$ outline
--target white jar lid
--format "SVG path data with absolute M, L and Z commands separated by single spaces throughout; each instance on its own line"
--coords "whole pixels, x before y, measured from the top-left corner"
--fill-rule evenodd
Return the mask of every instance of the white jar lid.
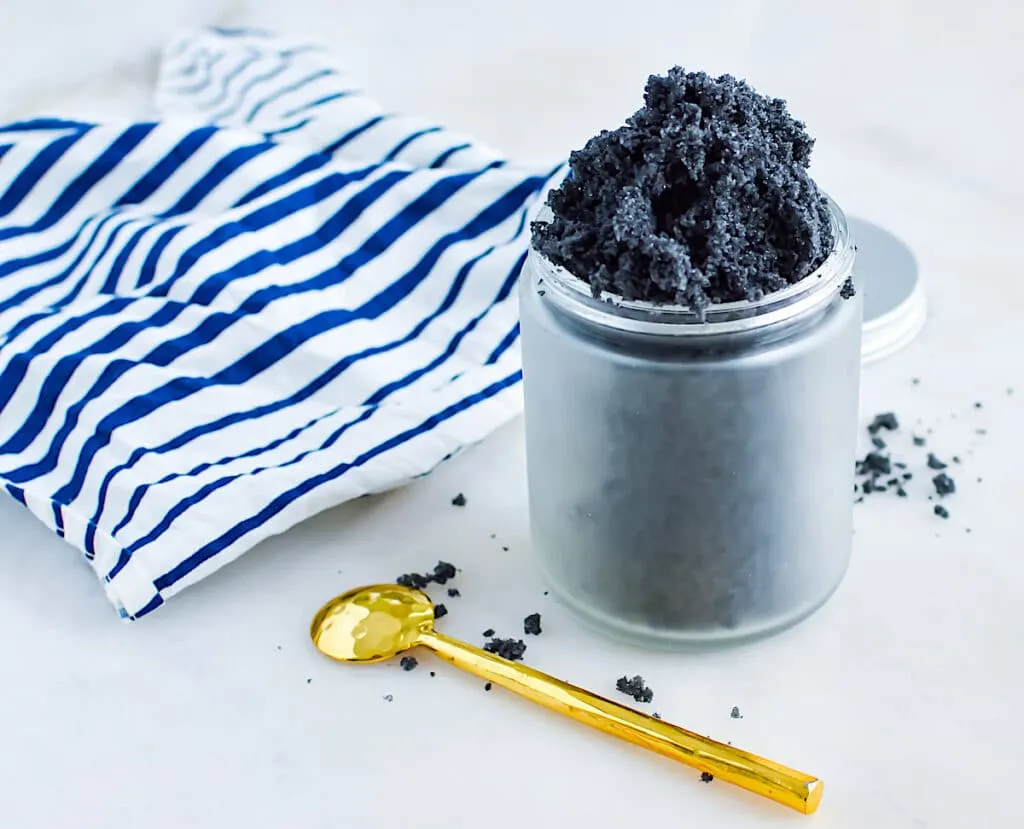
M 864 318 L 862 340 L 862 363 L 867 364 L 889 356 L 909 344 L 923 328 L 927 314 L 927 305 L 923 283 L 916 260 L 909 248 L 890 232 L 868 221 L 854 217 L 848 218 L 857 248 L 855 269 L 859 288 L 864 294 Z

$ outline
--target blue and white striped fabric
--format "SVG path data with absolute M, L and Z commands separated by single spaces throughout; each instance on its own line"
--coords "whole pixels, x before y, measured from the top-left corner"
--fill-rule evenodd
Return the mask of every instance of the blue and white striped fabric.
M 49 119 L 0 126 L 0 479 L 10 494 L 83 552 L 123 616 L 136 619 L 268 537 L 334 504 L 406 483 L 493 431 L 520 411 L 517 307 L 513 288 L 523 263 L 533 206 L 563 170 L 519 167 L 490 149 L 436 125 L 383 111 L 322 50 L 253 32 L 214 30 L 186 35 L 169 46 L 161 66 L 155 123 L 88 124 Z

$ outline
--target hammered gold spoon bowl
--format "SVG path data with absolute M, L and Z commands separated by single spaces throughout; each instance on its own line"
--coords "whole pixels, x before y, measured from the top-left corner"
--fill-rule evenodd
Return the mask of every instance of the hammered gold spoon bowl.
M 514 663 L 434 631 L 434 607 L 428 596 L 419 590 L 395 585 L 376 585 L 355 589 L 332 599 L 319 610 L 311 623 L 311 637 L 316 648 L 329 657 L 344 662 L 370 663 L 386 660 L 416 647 L 425 647 L 453 665 L 594 728 L 646 748 L 806 814 L 814 813 L 822 797 L 823 784 L 817 778 L 702 736 L 581 689 L 519 663 Z

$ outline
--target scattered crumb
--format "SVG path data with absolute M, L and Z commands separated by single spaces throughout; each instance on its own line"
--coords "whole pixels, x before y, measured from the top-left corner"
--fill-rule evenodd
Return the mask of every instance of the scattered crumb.
M 955 482 L 950 476 L 945 473 L 941 473 L 932 479 L 935 488 L 938 495 L 943 496 L 952 494 L 956 491 Z
M 872 444 L 878 449 L 881 450 L 885 449 L 887 446 L 886 442 L 881 438 L 877 436 L 873 436 L 871 439 Z
M 435 620 L 442 618 L 448 614 L 448 611 L 446 607 L 443 603 L 437 603 L 434 608 L 434 616 Z
M 975 430 L 977 435 L 984 436 L 988 434 L 987 429 L 980 428 Z
M 899 427 L 898 419 L 895 414 L 891 412 L 887 412 L 875 416 L 868 428 L 869 433 L 874 435 L 883 429 L 889 431 L 896 431 Z
M 430 574 L 411 573 L 403 574 L 396 579 L 396 583 L 403 586 L 422 590 L 431 583 L 443 585 L 449 580 L 456 576 L 457 570 L 450 562 L 439 561 Z
M 490 691 L 493 687 L 491 682 L 487 682 L 484 687 L 485 692 L 486 691 Z
M 631 678 L 624 676 L 619 678 L 616 683 L 616 689 L 621 693 L 632 698 L 637 702 L 648 703 L 653 700 L 653 690 L 647 686 L 642 676 L 636 675 Z
M 958 465 L 962 463 L 962 462 L 959 456 L 954 455 L 952 458 L 953 463 Z
M 307 684 L 311 684 L 312 680 L 312 678 L 307 678 L 306 681 Z
M 489 638 L 494 636 L 495 632 L 493 628 L 488 628 L 483 632 L 482 636 L 485 638 Z
M 484 650 L 495 654 L 501 658 L 511 661 L 522 660 L 523 656 L 527 647 L 525 643 L 519 639 L 494 637 L 484 645 Z
M 544 596 L 548 596 L 549 595 L 549 591 L 546 590 L 542 592 Z
M 276 648 L 279 651 L 283 650 L 281 645 L 277 645 Z
M 541 628 L 541 617 L 539 613 L 533 613 L 524 618 L 524 632 L 528 635 L 540 635 L 542 631 Z
M 383 696 L 383 699 L 388 702 L 392 702 L 393 700 L 393 695 L 389 694 Z
M 730 713 L 731 718 L 736 719 L 741 719 L 742 715 L 739 708 L 734 705 Z
M 948 519 L 950 514 L 946 508 L 939 504 L 934 505 L 934 513 L 938 516 L 944 519 Z
M 417 667 L 418 661 L 414 656 L 405 656 L 401 658 L 400 663 L 401 668 L 405 671 L 411 671 Z
M 501 549 L 505 552 L 509 552 L 510 547 L 503 545 Z
M 436 675 L 435 671 L 431 670 L 429 673 L 429 674 L 431 677 L 435 677 Z
M 467 503 L 467 499 L 463 493 L 458 493 L 451 501 L 452 505 L 458 507 L 464 507 Z
M 919 436 L 915 436 L 912 438 L 914 446 L 920 447 L 924 446 L 926 442 L 925 438 Z
M 700 778 L 701 782 L 708 783 L 712 782 L 714 780 L 714 776 L 708 772 L 702 772 Z
M 938 459 L 933 453 L 928 453 L 927 463 L 928 467 L 934 470 L 941 470 L 947 468 L 947 464 Z
M 657 712 L 653 712 L 652 717 L 655 719 L 661 720 L 662 719 L 661 715 Z
M 916 377 L 912 379 L 912 384 L 916 386 L 920 384 L 920 379 Z
M 461 596 L 460 591 L 456 588 L 450 588 L 446 591 L 449 597 L 457 597 Z
M 980 401 L 974 403 L 974 407 L 977 409 L 981 409 L 983 407 L 981 402 Z

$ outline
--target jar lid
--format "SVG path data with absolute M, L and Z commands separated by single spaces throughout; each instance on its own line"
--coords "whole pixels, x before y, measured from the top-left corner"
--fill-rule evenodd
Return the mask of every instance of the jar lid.
M 864 219 L 849 217 L 848 221 L 857 246 L 856 269 L 858 285 L 864 294 L 864 318 L 862 338 L 862 363 L 866 364 L 888 357 L 910 343 L 922 330 L 927 314 L 927 304 L 923 283 L 915 257 L 908 246 L 890 232 Z

